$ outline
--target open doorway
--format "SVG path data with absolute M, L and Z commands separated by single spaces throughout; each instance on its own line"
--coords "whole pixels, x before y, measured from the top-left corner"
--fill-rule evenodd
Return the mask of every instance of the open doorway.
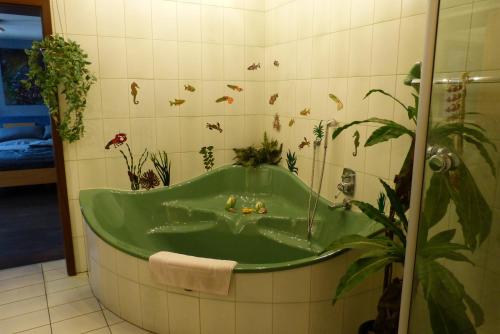
M 40 40 L 51 32 L 49 0 L 0 0 L 0 269 L 66 258 L 68 275 L 75 275 L 75 270 L 62 146 L 60 138 L 52 125 L 52 121 L 36 86 L 28 90 L 21 82 L 27 79 L 27 58 L 24 50 L 31 47 L 33 41 Z

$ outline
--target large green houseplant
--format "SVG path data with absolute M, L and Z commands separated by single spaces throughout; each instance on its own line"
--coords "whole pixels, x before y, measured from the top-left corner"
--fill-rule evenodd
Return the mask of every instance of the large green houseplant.
M 482 309 L 467 293 L 457 277 L 438 260 L 446 259 L 453 261 L 472 262 L 463 252 L 473 252 L 486 239 L 491 229 L 492 213 L 465 162 L 460 160 L 457 168 L 446 172 L 433 174 L 426 192 L 418 238 L 418 253 L 416 265 L 416 279 L 421 288 L 428 307 L 431 327 L 435 334 L 448 333 L 476 333 L 476 328 L 484 322 Z M 333 140 L 349 127 L 364 123 L 381 124 L 364 143 L 366 147 L 408 135 L 412 140 L 400 172 L 394 178 L 394 189 L 382 181 L 385 192 L 390 202 L 390 209 L 386 215 L 382 204 L 377 208 L 368 203 L 357 201 L 352 201 L 364 214 L 380 224 L 386 231 L 386 235 L 373 238 L 367 238 L 356 235 L 347 236 L 330 245 L 329 250 L 349 248 L 362 250 L 362 255 L 350 265 L 337 288 L 335 300 L 339 298 L 370 275 L 385 269 L 387 275 L 391 275 L 392 271 L 386 269 L 395 263 L 404 263 L 408 222 L 405 212 L 409 209 L 415 138 L 415 131 L 391 120 L 371 118 L 365 120 L 352 122 L 337 129 L 333 134 Z M 474 146 L 489 166 L 492 174 L 496 173 L 494 163 L 486 146 L 496 149 L 493 144 L 487 137 L 484 129 L 476 124 L 467 122 L 448 122 L 434 124 L 429 130 L 428 141 L 430 145 L 443 145 L 454 151 L 454 142 L 457 137 Z M 443 219 L 451 203 L 453 202 L 463 237 L 463 243 L 452 242 L 457 232 L 455 228 L 437 232 L 431 228 Z M 379 302 L 379 315 L 375 323 L 375 333 L 380 334 L 397 334 L 397 318 L 381 311 Z M 367 93 L 366 97 L 376 93 L 386 95 L 404 108 L 409 119 L 416 124 L 419 99 L 417 87 L 413 87 L 414 105 L 406 105 L 390 94 L 382 90 L 372 90 Z M 410 86 L 413 79 L 420 78 L 420 65 L 416 64 L 404 83 Z M 391 283 L 392 277 L 386 278 L 385 295 L 390 294 L 390 289 L 401 289 L 401 285 Z M 398 295 L 397 303 L 399 307 L 400 290 L 391 295 Z M 468 316 L 468 311 L 473 317 L 473 322 Z
M 26 50 L 29 69 L 28 80 L 23 81 L 28 88 L 33 84 L 39 87 L 44 102 L 47 106 L 61 138 L 70 142 L 78 141 L 84 134 L 83 113 L 87 103 L 87 94 L 96 79 L 88 68 L 89 63 L 87 55 L 76 42 L 65 39 L 58 35 L 46 37 L 42 40 L 33 42 L 31 49 Z M 61 108 L 59 98 L 60 94 L 65 99 L 65 107 Z

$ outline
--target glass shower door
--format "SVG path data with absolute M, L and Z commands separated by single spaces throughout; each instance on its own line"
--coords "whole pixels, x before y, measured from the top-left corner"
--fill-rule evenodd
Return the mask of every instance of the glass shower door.
M 498 176 L 498 147 L 500 150 L 500 0 L 471 1 L 442 0 L 440 5 L 434 63 L 433 79 L 427 135 L 427 149 L 414 271 L 413 288 L 408 332 L 416 334 L 471 333 L 500 334 L 500 230 L 500 180 Z

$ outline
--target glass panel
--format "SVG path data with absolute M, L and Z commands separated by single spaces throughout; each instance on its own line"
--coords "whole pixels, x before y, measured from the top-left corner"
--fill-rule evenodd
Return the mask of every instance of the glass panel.
M 498 222 L 500 205 L 498 181 L 495 175 L 498 163 L 498 156 L 494 146 L 500 147 L 500 4 L 499 0 L 475 1 L 441 1 L 436 50 L 434 78 L 428 139 L 428 151 L 425 175 L 424 192 L 419 229 L 415 280 L 410 323 L 410 333 L 500 333 L 500 314 L 496 304 L 500 296 L 500 290 L 497 286 L 500 279 L 500 231 Z

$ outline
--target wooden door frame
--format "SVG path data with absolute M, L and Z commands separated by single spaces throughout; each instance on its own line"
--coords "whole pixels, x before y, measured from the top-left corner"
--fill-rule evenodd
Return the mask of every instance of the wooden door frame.
M 75 262 L 69 208 L 66 177 L 62 142 L 51 117 L 55 167 L 56 171 L 59 213 L 63 236 L 64 251 L 66 262 L 66 267 L 68 275 L 72 276 L 76 274 Z M 27 5 L 41 8 L 43 36 L 48 36 L 52 34 L 52 29 L 50 5 L 50 0 L 0 0 L 0 4 Z

